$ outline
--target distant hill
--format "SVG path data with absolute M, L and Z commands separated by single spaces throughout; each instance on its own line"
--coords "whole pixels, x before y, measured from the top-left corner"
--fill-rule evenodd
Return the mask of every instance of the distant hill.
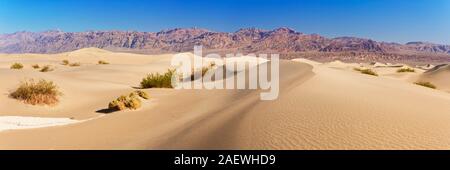
M 301 57 L 322 60 L 340 59 L 345 60 L 370 60 L 391 61 L 396 60 L 401 61 L 446 62 L 450 61 L 450 46 L 421 42 L 412 42 L 404 44 L 380 42 L 362 38 L 350 37 L 327 38 L 316 34 L 304 34 L 288 28 L 283 27 L 273 30 L 263 30 L 255 28 L 244 28 L 232 33 L 211 31 L 197 28 L 180 28 L 155 32 L 113 31 L 64 32 L 60 31 L 32 32 L 18 32 L 11 34 L 0 34 L 0 53 L 56 53 L 76 50 L 83 48 L 94 47 L 116 51 L 124 51 L 140 53 L 160 53 L 193 51 L 194 45 L 203 45 L 206 52 L 234 53 L 238 52 L 245 53 L 280 53 L 283 58 L 292 58 Z

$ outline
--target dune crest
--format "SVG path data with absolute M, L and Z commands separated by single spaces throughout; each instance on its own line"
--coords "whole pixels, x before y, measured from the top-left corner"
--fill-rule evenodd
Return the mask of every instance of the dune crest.
M 70 58 L 65 54 L 37 55 L 31 54 L 13 55 L 0 55 L 0 89 L 4 95 L 0 95 L 1 118 L 6 116 L 51 118 L 62 117 L 84 120 L 65 125 L 44 127 L 32 129 L 9 130 L 0 132 L 0 149 L 446 149 L 450 147 L 450 93 L 443 91 L 426 88 L 413 84 L 413 78 L 429 78 L 440 87 L 445 87 L 439 83 L 448 83 L 448 65 L 422 74 L 423 70 L 418 70 L 413 73 L 396 73 L 397 67 L 375 67 L 369 64 L 361 64 L 337 62 L 323 63 L 302 59 L 280 61 L 280 88 L 279 99 L 272 101 L 260 101 L 259 94 L 264 90 L 205 90 L 144 89 L 152 98 L 137 110 L 130 110 L 105 114 L 100 111 L 107 108 L 109 102 L 121 95 L 135 90 L 144 76 L 150 73 L 157 72 L 163 73 L 169 68 L 172 54 L 156 55 L 147 55 L 107 52 L 94 49 L 73 52 Z M 63 93 L 59 104 L 53 107 L 31 106 L 7 97 L 8 92 L 16 88 L 18 83 L 25 78 L 39 78 L 54 81 Z M 55 71 L 43 73 L 32 69 L 31 65 L 36 63 L 57 65 Z M 370 76 L 352 70 L 360 65 L 377 71 L 381 76 Z M 78 68 L 60 65 L 62 58 L 83 63 Z M 24 69 L 19 70 L 8 69 L 12 62 L 24 63 Z M 97 65 L 99 59 L 109 61 L 109 65 Z
M 437 86 L 439 90 L 440 89 L 445 90 L 445 91 L 450 92 L 450 65 L 448 64 L 441 64 L 443 65 L 438 65 L 428 70 L 422 75 L 417 79 L 420 81 L 424 81 L 431 82 Z

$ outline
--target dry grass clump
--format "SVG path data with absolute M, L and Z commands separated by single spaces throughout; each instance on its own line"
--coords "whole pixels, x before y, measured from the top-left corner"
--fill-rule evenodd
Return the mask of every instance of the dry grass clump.
M 191 81 L 195 80 L 195 75 L 200 74 L 201 74 L 201 77 L 205 76 L 207 72 L 215 67 L 215 63 L 211 63 L 207 66 L 205 66 L 201 68 L 202 69 L 198 71 L 192 70 L 191 80 L 193 80 Z
M 150 98 L 149 94 L 144 91 L 140 90 L 136 90 L 135 93 L 139 96 L 144 99 L 149 99 Z
M 39 69 L 41 67 L 37 64 L 35 64 L 31 66 L 33 67 L 31 68 L 35 69 Z
M 369 69 L 364 69 L 366 70 L 362 70 L 361 73 L 375 76 L 378 76 L 378 74 L 373 71 Z
M 173 88 L 171 82 L 171 80 L 174 73 L 175 75 L 175 70 L 169 69 L 166 73 L 162 74 L 156 73 L 152 73 L 148 75 L 144 78 L 143 79 L 140 84 L 141 84 L 141 88 Z
M 438 88 L 433 84 L 429 82 L 415 82 L 414 84 L 426 87 L 434 89 Z
M 139 98 L 138 98 L 134 95 L 130 95 L 128 96 L 122 95 L 115 100 L 109 103 L 108 108 L 109 109 L 117 111 L 119 111 L 127 109 L 135 110 L 141 107 L 141 102 Z
M 23 67 L 24 66 L 20 63 L 15 63 L 11 65 L 10 69 L 22 69 Z
M 141 101 L 140 97 L 144 99 L 149 99 L 149 95 L 145 92 L 140 90 L 136 90 L 138 91 L 133 92 L 128 95 L 123 95 L 119 97 L 113 101 L 109 103 L 108 108 L 109 109 L 115 111 L 119 111 L 127 109 L 134 110 L 135 110 L 141 107 Z
M 18 89 L 11 93 L 10 96 L 11 97 L 15 99 L 21 100 L 28 104 L 37 105 L 53 105 L 59 102 L 58 97 L 63 93 L 59 92 L 58 88 L 52 81 L 48 81 L 44 80 L 35 81 L 31 78 L 30 80 L 22 82 L 21 83 Z
M 67 60 L 62 60 L 62 65 L 69 65 L 70 62 Z
M 362 74 L 366 74 L 374 76 L 378 76 L 378 74 L 372 70 L 371 69 L 359 68 L 354 68 L 355 71 L 358 71 L 362 73 Z
M 359 72 L 363 70 L 365 68 L 354 68 L 355 71 L 359 71 Z
M 49 72 L 55 70 L 49 65 L 45 65 L 47 66 L 42 67 L 40 71 L 41 72 Z
M 72 67 L 77 67 L 82 65 L 78 62 L 74 63 L 71 63 L 67 60 L 62 60 L 62 63 L 60 64 Z
M 76 67 L 81 66 L 81 64 L 77 62 L 78 63 L 72 63 L 68 65 L 71 67 Z
M 407 72 L 415 72 L 415 69 L 407 67 L 408 68 L 401 68 L 397 70 L 398 73 Z
M 106 65 L 110 63 L 102 60 L 99 60 L 98 63 L 100 65 Z

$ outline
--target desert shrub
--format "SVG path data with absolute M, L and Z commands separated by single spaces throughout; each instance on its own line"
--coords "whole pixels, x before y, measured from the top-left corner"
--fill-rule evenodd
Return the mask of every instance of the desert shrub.
M 110 63 L 102 60 L 100 60 L 99 59 L 98 64 L 102 65 L 106 65 Z
M 359 72 L 363 70 L 363 68 L 354 68 L 355 71 L 359 71 Z
M 41 72 L 49 72 L 54 70 L 51 66 L 47 65 L 43 67 L 42 67 L 40 71 Z
M 430 88 L 435 89 L 437 88 L 435 85 L 429 82 L 415 82 L 416 85 L 418 85 Z
M 22 69 L 23 67 L 24 66 L 20 63 L 15 63 L 11 65 L 10 69 Z
M 214 68 L 216 65 L 216 63 L 214 62 L 212 62 L 208 65 L 212 68 Z
M 128 97 L 123 95 L 121 96 L 109 103 L 109 104 L 108 108 L 114 110 L 125 110 L 127 108 L 125 104 L 126 103 L 128 99 L 127 99 Z
M 126 100 L 121 98 L 120 96 L 118 99 L 117 97 L 117 99 L 110 102 L 108 106 L 108 110 L 109 109 L 116 111 L 124 110 L 128 107 L 125 106 L 125 102 Z M 124 98 L 126 98 L 125 96 Z
M 378 76 L 378 74 L 370 69 L 358 68 L 354 68 L 355 71 L 358 71 L 362 73 L 362 74 L 366 74 L 376 76 Z
M 364 69 L 366 70 L 362 70 L 361 73 L 375 76 L 378 76 L 378 74 L 373 71 L 369 69 Z
M 147 92 L 140 90 L 135 91 L 135 93 L 140 97 L 144 99 L 148 99 L 151 97 L 147 94 L 149 93 L 145 93 Z
M 15 99 L 21 100 L 28 104 L 37 105 L 51 105 L 55 104 L 59 101 L 57 97 L 63 93 L 59 92 L 58 88 L 52 81 L 48 81 L 44 80 L 35 81 L 31 78 L 30 80 L 22 82 L 21 83 L 18 89 L 17 89 L 9 95 L 11 97 Z
M 131 93 L 128 97 L 129 99 L 127 103 L 125 103 L 125 105 L 127 108 L 135 110 L 141 107 L 141 100 L 140 100 L 138 95 L 135 93 Z
M 62 65 L 69 65 L 70 62 L 67 60 L 62 60 Z
M 201 73 L 202 77 L 212 68 L 210 67 L 202 67 L 201 71 L 202 75 Z
M 31 68 L 35 69 L 39 69 L 41 67 L 37 64 L 35 64 L 31 66 L 33 67 Z
M 72 63 L 68 65 L 71 67 L 76 67 L 81 66 L 81 64 L 77 62 L 78 63 Z
M 81 66 L 81 63 L 77 62 L 75 63 L 71 63 L 67 60 L 63 60 L 62 63 L 62 65 L 66 65 L 72 67 L 76 67 Z
M 148 75 L 144 78 L 143 79 L 140 84 L 141 84 L 141 88 L 173 88 L 171 82 L 171 80 L 174 73 L 175 75 L 175 70 L 173 70 L 169 69 L 166 73 L 162 74 L 156 73 L 152 73 Z
M 123 95 L 119 97 L 113 101 L 109 103 L 108 108 L 109 109 L 116 111 L 119 111 L 127 109 L 134 110 L 135 110 L 141 107 L 141 100 L 139 99 L 139 95 L 133 92 L 134 93 L 131 93 L 127 96 Z
M 408 68 L 410 67 L 406 68 L 401 68 L 397 70 L 398 73 L 407 72 L 414 72 L 416 71 L 412 68 Z
M 198 71 L 192 70 L 191 79 L 192 81 L 195 80 L 195 75 L 200 74 L 201 74 L 201 77 L 205 76 L 207 72 L 215 67 L 215 63 L 210 63 L 209 66 L 205 66 L 201 68 L 202 69 Z

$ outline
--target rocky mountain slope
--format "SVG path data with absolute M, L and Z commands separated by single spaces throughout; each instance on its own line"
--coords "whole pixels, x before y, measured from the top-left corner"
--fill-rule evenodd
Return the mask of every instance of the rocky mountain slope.
M 263 30 L 255 28 L 251 28 L 241 29 L 232 33 L 210 31 L 205 29 L 193 28 L 180 28 L 155 32 L 115 31 L 64 32 L 60 31 L 32 32 L 18 32 L 11 34 L 4 34 L 0 35 L 0 53 L 56 53 L 70 51 L 83 48 L 92 47 L 107 49 L 115 51 L 128 51 L 142 53 L 159 53 L 192 51 L 195 45 L 203 45 L 205 51 L 226 52 L 257 53 L 268 52 L 281 54 L 283 58 L 293 58 L 297 57 L 314 58 L 320 57 L 325 60 L 335 57 L 343 59 L 358 60 L 374 59 L 385 60 L 411 60 L 450 61 L 450 45 L 442 45 L 423 42 L 412 42 L 405 44 L 379 42 L 368 39 L 349 37 L 328 38 L 315 34 L 305 34 L 283 27 L 273 30 Z

